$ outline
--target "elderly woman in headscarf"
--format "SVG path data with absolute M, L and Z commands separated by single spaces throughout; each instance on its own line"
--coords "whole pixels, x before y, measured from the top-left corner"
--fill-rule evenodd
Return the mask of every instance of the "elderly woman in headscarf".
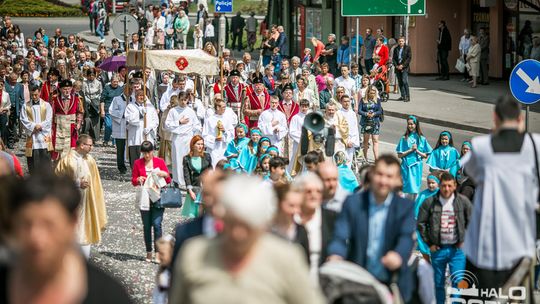
M 220 200 L 224 212 L 222 233 L 214 238 L 196 238 L 185 244 L 175 267 L 175 281 L 170 294 L 170 303 L 221 303 L 225 304 L 242 302 L 247 303 L 323 303 L 320 293 L 309 279 L 307 266 L 299 248 L 267 232 L 276 210 L 276 196 L 272 189 L 259 178 L 242 175 L 232 177 L 225 182 Z M 238 277 L 244 283 L 238 285 Z M 242 189 L 241 194 L 237 189 Z

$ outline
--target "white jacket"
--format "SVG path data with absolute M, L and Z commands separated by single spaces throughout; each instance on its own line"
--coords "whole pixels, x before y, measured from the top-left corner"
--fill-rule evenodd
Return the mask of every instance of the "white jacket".
M 129 103 L 125 110 L 125 115 L 128 146 L 139 146 L 143 141 L 147 140 L 155 144 L 155 140 L 157 136 L 157 128 L 159 124 L 159 119 L 156 111 L 153 105 L 147 101 L 145 106 L 140 106 L 134 102 Z M 144 119 L 146 113 L 146 127 L 144 127 Z
M 112 137 L 116 139 L 126 139 L 126 127 L 125 110 L 129 102 L 123 94 L 114 97 L 108 110 L 109 113 L 112 119 Z

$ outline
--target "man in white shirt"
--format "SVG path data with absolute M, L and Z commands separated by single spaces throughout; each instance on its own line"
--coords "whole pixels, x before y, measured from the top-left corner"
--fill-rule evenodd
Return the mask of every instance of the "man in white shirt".
M 204 33 L 205 43 L 208 42 L 212 42 L 210 43 L 215 44 L 215 39 L 214 26 L 212 25 L 212 21 L 209 17 L 206 21 L 206 25 Z
M 467 28 L 466 30 L 465 28 L 464 33 L 460 39 L 459 45 L 460 57 L 464 60 L 462 61 L 466 62 L 466 58 L 468 51 L 471 46 L 471 37 L 470 32 Z M 470 77 L 468 72 L 466 68 L 464 72 L 464 78 L 461 80 L 464 81 L 469 80 Z
M 159 119 L 156 111 L 153 105 L 146 99 L 142 90 L 135 91 L 135 101 L 127 105 L 125 112 L 127 135 L 129 160 L 132 169 L 136 159 L 140 158 L 140 146 L 143 141 L 147 140 L 155 144 L 157 132 L 157 128 L 159 124 Z
M 305 117 L 309 110 L 310 104 L 309 100 L 305 99 L 301 99 L 299 102 L 300 106 L 300 112 L 293 116 L 289 128 L 289 137 L 292 144 L 292 152 L 289 158 L 288 172 L 293 176 L 297 174 L 300 167 L 300 161 L 301 157 L 300 152 L 300 143 L 303 125 Z
M 224 155 L 227 145 L 234 137 L 234 127 L 237 122 L 237 116 L 231 111 L 226 111 L 226 103 L 221 99 L 216 99 L 214 102 L 214 112 L 205 119 L 202 134 L 205 141 L 205 145 L 210 152 L 212 161 L 212 166 L 214 166 L 222 159 L 227 159 Z
M 127 171 L 125 164 L 125 156 L 126 138 L 127 136 L 126 131 L 126 127 L 125 110 L 128 104 L 134 101 L 134 98 L 132 98 L 130 93 L 131 85 L 126 83 L 124 87 L 124 92 L 119 96 L 114 97 L 110 106 L 108 110 L 110 115 L 112 119 L 112 137 L 115 141 L 116 151 L 117 168 L 121 174 L 125 174 Z
M 349 126 L 348 138 L 345 144 L 346 148 L 346 152 L 349 164 L 352 162 L 355 149 L 360 147 L 360 139 L 358 127 L 359 126 L 358 122 L 357 115 L 352 108 L 351 103 L 351 99 L 349 95 L 343 95 L 341 98 L 341 103 L 342 107 L 339 112 L 343 115 L 347 121 Z
M 51 105 L 40 98 L 40 90 L 38 86 L 30 87 L 30 101 L 26 103 L 20 114 L 20 121 L 26 132 L 27 136 L 25 156 L 27 157 L 27 162 L 29 170 L 31 174 L 42 166 L 50 165 L 50 151 L 52 150 L 51 133 L 53 111 Z
M 189 152 L 190 148 L 189 144 L 193 136 L 202 130 L 201 124 L 194 110 L 188 106 L 188 94 L 182 91 L 178 96 L 179 102 L 178 106 L 169 111 L 165 121 L 165 128 L 172 133 L 171 143 L 172 147 L 172 162 L 173 168 L 172 172 L 174 182 L 181 186 L 185 186 L 185 182 L 183 172 L 183 159 Z
M 280 149 L 280 154 L 283 155 L 283 141 L 287 135 L 288 132 L 287 121 L 285 114 L 277 109 L 279 105 L 279 98 L 276 96 L 272 96 L 270 102 L 270 109 L 263 111 L 260 116 L 258 122 L 258 127 L 260 128 L 263 135 L 264 136 L 269 138 L 272 144 Z
M 345 88 L 345 94 L 350 96 L 354 96 L 356 84 L 354 79 L 351 78 L 349 74 L 349 67 L 345 65 L 341 67 L 341 74 L 343 75 L 335 79 L 335 86 L 337 87 L 341 86 Z

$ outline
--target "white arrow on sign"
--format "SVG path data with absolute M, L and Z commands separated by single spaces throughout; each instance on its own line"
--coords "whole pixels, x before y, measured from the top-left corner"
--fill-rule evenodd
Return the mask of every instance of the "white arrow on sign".
M 411 14 L 411 7 L 419 1 L 417 0 L 408 0 L 407 3 L 407 13 L 410 14 Z
M 533 81 L 526 72 L 519 68 L 517 72 L 516 73 L 528 86 L 527 90 L 526 91 L 527 93 L 536 94 L 540 95 L 540 81 L 538 77 L 538 75 Z

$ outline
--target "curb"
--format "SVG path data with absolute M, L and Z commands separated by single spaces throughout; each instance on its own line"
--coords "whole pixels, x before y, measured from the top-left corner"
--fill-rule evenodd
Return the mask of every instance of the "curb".
M 447 121 L 432 118 L 416 115 L 415 116 L 424 123 L 427 123 L 439 126 L 469 131 L 478 133 L 487 134 L 491 133 L 491 129 L 463 124 Z M 384 114 L 388 116 L 406 119 L 410 114 L 403 113 L 384 110 Z

